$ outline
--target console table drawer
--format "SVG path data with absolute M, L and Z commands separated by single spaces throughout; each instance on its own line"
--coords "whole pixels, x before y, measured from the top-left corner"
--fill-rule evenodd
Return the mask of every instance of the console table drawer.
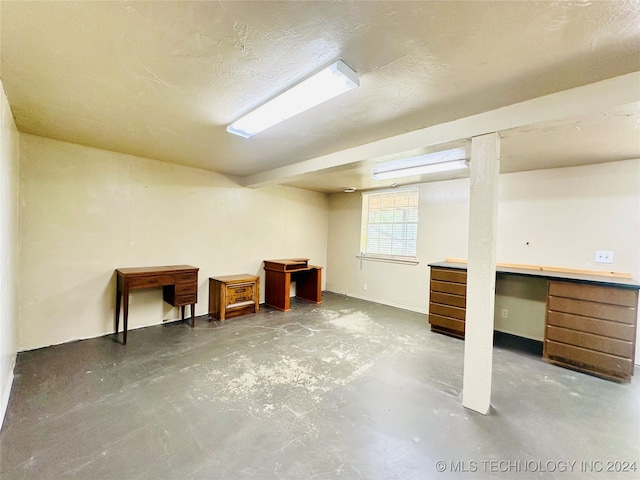
M 198 276 L 197 272 L 189 272 L 187 273 L 180 273 L 176 274 L 176 282 L 179 283 L 183 283 L 192 282 L 197 283 L 197 276 Z
M 197 295 L 195 294 L 182 294 L 180 295 L 176 294 L 172 303 L 175 306 L 191 305 L 197 303 Z
M 161 275 L 155 275 L 135 277 L 129 280 L 129 288 L 137 288 L 159 286 L 170 285 L 174 283 L 174 275 L 168 274 Z
M 196 294 L 197 292 L 197 283 L 193 282 L 191 283 L 180 283 L 176 284 L 175 289 L 176 295 L 183 294 Z

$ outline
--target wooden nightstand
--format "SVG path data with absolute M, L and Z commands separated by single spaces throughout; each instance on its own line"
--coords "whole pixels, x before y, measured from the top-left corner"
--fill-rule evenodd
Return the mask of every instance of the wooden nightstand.
M 215 277 L 209 278 L 209 314 L 219 320 L 259 312 L 259 277 L 246 274 L 234 275 Z

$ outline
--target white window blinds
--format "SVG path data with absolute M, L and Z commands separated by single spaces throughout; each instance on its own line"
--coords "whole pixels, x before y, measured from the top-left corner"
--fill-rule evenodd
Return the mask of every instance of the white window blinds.
M 419 188 L 412 188 L 381 192 L 363 193 L 361 241 L 361 252 L 365 256 L 406 260 L 415 260 L 417 245 L 419 193 Z

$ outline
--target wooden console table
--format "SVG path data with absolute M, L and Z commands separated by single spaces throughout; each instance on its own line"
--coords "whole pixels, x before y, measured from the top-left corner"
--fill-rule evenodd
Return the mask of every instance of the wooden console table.
M 542 278 L 548 280 L 543 358 L 553 364 L 585 372 L 611 380 L 628 382 L 633 374 L 634 368 L 637 312 L 640 284 L 632 279 L 583 273 L 564 272 L 559 270 L 540 270 L 497 265 L 496 276 L 512 275 Z M 460 338 L 465 336 L 467 270 L 466 264 L 451 262 L 431 263 L 429 319 L 432 331 Z
M 290 285 L 292 280 L 296 282 L 296 297 L 317 304 L 322 303 L 321 285 L 322 267 L 308 265 L 308 259 L 298 258 L 294 259 L 264 260 L 265 278 L 265 304 L 283 311 L 290 311 Z
M 181 306 L 181 317 L 184 322 L 185 306 L 191 304 L 191 327 L 194 327 L 195 305 L 197 301 L 198 275 L 198 268 L 186 265 L 128 268 L 117 269 L 117 285 L 115 319 L 116 336 L 119 331 L 119 323 L 121 299 L 124 298 L 123 307 L 123 344 L 127 343 L 128 317 L 129 291 L 134 289 L 149 288 L 163 286 L 163 300 L 173 306 Z

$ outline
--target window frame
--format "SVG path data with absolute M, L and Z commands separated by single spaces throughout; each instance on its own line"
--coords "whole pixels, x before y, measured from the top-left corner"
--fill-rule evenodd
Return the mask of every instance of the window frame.
M 419 223 L 420 190 L 418 186 L 412 186 L 395 189 L 376 190 L 367 192 L 362 192 L 361 215 L 360 248 L 359 260 L 372 260 L 395 263 L 418 264 L 417 259 L 417 246 Z M 381 197 L 391 194 L 395 198 L 403 193 L 408 193 L 407 198 L 410 203 L 412 201 L 408 195 L 415 194 L 415 206 L 410 206 L 407 208 L 399 208 L 394 204 L 391 222 L 379 222 L 377 223 L 390 225 L 393 231 L 393 225 L 415 225 L 415 249 L 412 255 L 401 255 L 390 253 L 380 253 L 378 248 L 378 252 L 372 253 L 366 251 L 370 248 L 369 239 L 369 228 L 370 224 L 375 223 L 370 221 L 371 203 L 371 198 L 378 196 Z M 402 221 L 395 221 L 397 212 L 408 211 L 412 209 L 415 213 L 415 221 L 407 219 L 405 214 Z M 408 241 L 412 240 L 405 229 L 405 234 L 401 239 L 404 244 L 405 251 L 408 245 Z M 384 209 L 378 209 L 379 212 Z

